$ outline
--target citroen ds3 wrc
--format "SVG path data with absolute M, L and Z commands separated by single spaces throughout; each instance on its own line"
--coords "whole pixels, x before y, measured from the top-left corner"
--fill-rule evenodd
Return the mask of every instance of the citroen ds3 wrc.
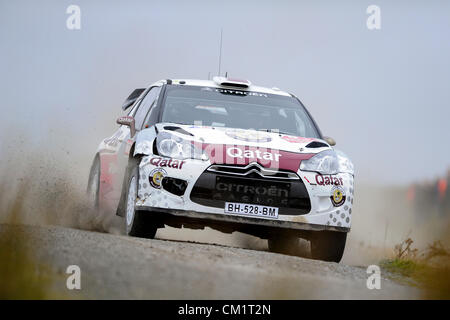
M 310 114 L 297 97 L 281 90 L 255 86 L 248 81 L 215 76 L 214 80 L 164 80 L 156 82 L 147 88 L 134 90 L 121 107 L 125 114 L 117 119 L 118 130 L 100 143 L 91 167 L 88 184 L 88 193 L 98 210 L 123 217 L 123 231 L 130 236 L 153 238 L 158 228 L 166 226 L 201 229 L 208 227 L 227 233 L 237 231 L 267 239 L 270 251 L 288 254 L 296 254 L 300 237 L 311 242 L 311 258 L 339 262 L 344 251 L 347 234 L 350 230 L 354 189 L 354 166 L 345 154 L 334 147 L 335 143 L 332 138 L 324 137 Z

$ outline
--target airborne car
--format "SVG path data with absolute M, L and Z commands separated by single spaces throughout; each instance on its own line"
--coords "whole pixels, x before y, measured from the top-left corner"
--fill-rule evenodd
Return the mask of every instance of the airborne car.
M 253 235 L 268 240 L 269 250 L 294 255 L 299 237 L 311 241 L 311 258 L 339 262 L 344 251 L 347 234 L 350 230 L 353 199 L 353 164 L 343 153 L 335 149 L 333 139 L 324 137 L 308 111 L 294 95 L 279 90 L 255 86 L 246 80 L 216 77 L 212 80 L 161 80 L 144 89 L 135 89 L 121 107 L 127 114 L 118 118 L 119 129 L 111 136 L 100 143 L 93 162 L 89 178 L 88 191 L 98 209 L 124 218 L 124 232 L 131 236 L 153 238 L 158 228 L 168 226 L 200 229 L 207 227 L 229 233 L 237 231 Z

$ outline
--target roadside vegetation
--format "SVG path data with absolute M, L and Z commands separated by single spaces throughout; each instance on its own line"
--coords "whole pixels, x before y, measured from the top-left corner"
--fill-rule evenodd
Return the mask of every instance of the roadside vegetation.
M 393 257 L 382 261 L 380 266 L 391 274 L 391 278 L 401 282 L 406 282 L 407 284 L 416 286 L 422 289 L 424 294 L 423 298 L 428 299 L 450 299 L 450 250 L 443 245 L 441 241 L 436 241 L 428 245 L 425 250 L 420 251 L 413 247 L 413 240 L 408 238 L 394 247 L 393 253 Z

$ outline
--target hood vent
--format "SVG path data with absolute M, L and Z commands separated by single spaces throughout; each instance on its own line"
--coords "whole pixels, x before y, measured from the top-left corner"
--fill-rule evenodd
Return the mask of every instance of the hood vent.
M 192 136 L 194 136 L 194 135 L 187 131 L 182 128 L 175 126 L 164 126 L 163 129 L 169 131 L 173 131 L 177 132 L 181 134 Z
M 318 141 L 314 141 L 305 146 L 308 148 L 317 148 L 328 147 L 330 146 L 325 143 Z

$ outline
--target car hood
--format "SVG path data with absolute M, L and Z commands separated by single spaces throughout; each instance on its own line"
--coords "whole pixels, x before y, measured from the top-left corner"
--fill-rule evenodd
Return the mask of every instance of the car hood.
M 231 128 L 200 126 L 184 125 L 169 123 L 161 123 L 156 126 L 158 132 L 163 131 L 175 132 L 179 135 L 186 139 L 201 142 L 205 144 L 237 145 L 261 148 L 280 150 L 297 153 L 315 153 L 331 148 L 324 140 L 312 138 L 308 138 L 277 133 L 278 132 L 269 132 Z
M 183 125 L 171 123 L 160 123 L 155 126 L 141 131 L 136 138 L 135 154 L 152 154 L 153 148 L 153 140 L 159 132 L 169 132 L 183 138 L 183 139 L 193 141 L 204 149 L 207 153 L 211 163 L 220 164 L 237 164 L 244 165 L 256 162 L 265 167 L 279 168 L 288 170 L 297 171 L 302 160 L 308 159 L 317 153 L 331 148 L 325 141 L 320 139 L 300 137 L 272 132 L 268 132 L 230 128 L 201 126 Z

